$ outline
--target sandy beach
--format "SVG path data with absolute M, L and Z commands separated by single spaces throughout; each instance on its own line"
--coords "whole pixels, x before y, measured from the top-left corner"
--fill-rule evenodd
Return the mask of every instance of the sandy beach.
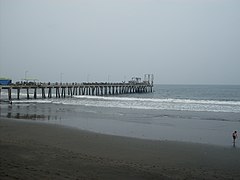
M 154 141 L 98 134 L 58 125 L 53 125 L 36 122 L 31 122 L 11 119 L 1 118 L 0 123 L 0 179 L 238 179 L 240 176 L 240 150 L 237 145 L 235 148 L 189 143 L 166 141 Z

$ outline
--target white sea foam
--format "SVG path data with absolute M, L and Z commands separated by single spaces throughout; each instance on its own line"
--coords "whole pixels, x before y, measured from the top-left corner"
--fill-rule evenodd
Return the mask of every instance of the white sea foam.
M 74 96 L 75 98 L 84 99 L 98 100 L 115 101 L 135 101 L 150 102 L 167 103 L 177 103 L 194 104 L 205 104 L 222 105 L 233 105 L 240 106 L 240 101 L 225 101 L 207 100 L 200 100 L 182 99 L 174 99 L 170 98 L 164 99 L 144 98 L 137 98 L 119 97 L 112 97 L 94 96 Z
M 44 100 L 34 99 L 31 99 L 27 100 L 13 100 L 12 102 L 13 104 L 18 103 L 18 104 L 25 103 L 51 103 L 54 101 L 48 100 Z
M 144 98 L 122 97 L 109 97 L 89 96 L 74 96 L 76 101 L 72 100 L 71 102 L 65 102 L 68 104 L 83 105 L 88 106 L 113 107 L 124 108 L 147 109 L 151 109 L 172 110 L 176 110 L 197 111 L 201 111 L 224 112 L 235 112 L 239 113 L 240 111 L 240 101 L 225 101 L 207 100 L 203 100 L 181 99 L 158 99 Z
M 240 101 L 231 101 L 209 100 L 197 100 L 189 99 L 157 98 L 147 98 L 125 97 L 116 97 L 110 96 L 106 97 L 102 96 L 75 96 L 72 98 L 67 98 L 37 99 L 13 100 L 12 103 L 50 103 L 68 105 L 80 105 L 84 106 L 107 107 L 125 108 L 144 109 L 151 109 L 172 110 L 195 111 L 200 111 L 221 112 L 231 112 L 240 113 Z

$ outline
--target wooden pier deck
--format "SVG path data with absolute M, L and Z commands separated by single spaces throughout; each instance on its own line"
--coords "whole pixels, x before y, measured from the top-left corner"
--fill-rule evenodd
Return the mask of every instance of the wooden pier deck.
M 21 94 L 23 91 L 26 96 L 25 98 L 29 99 L 33 99 L 42 98 L 42 99 L 49 98 L 61 98 L 72 97 L 76 95 L 82 95 L 99 96 L 116 95 L 120 94 L 139 93 L 148 93 L 153 92 L 153 83 L 147 82 L 143 82 L 139 83 L 36 83 L 30 84 L 32 83 L 18 84 L 4 85 L 0 85 L 0 101 L 1 99 L 1 92 L 6 91 L 8 95 L 8 100 L 10 101 L 13 99 L 18 99 L 22 98 Z M 15 90 L 14 98 L 12 94 Z

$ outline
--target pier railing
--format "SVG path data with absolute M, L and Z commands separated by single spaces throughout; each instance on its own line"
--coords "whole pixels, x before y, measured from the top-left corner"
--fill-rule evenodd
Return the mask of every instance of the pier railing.
M 40 97 L 41 98 L 54 98 L 52 97 L 61 98 L 72 97 L 76 95 L 84 95 L 99 96 L 116 95 L 120 94 L 139 93 L 148 93 L 153 92 L 153 84 L 148 82 L 134 83 L 98 83 L 94 83 L 19 83 L 7 85 L 0 85 L 0 100 L 2 91 L 7 91 L 8 96 L 8 100 L 13 100 L 12 93 L 14 90 L 16 93 L 16 99 L 20 99 L 22 91 L 25 91 L 27 100 L 32 98 L 36 99 Z M 31 98 L 30 95 L 32 95 L 29 91 L 33 91 L 33 95 Z

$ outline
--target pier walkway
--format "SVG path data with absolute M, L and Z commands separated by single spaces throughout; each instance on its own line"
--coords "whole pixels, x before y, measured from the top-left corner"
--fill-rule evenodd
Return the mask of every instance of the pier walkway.
M 153 83 L 148 81 L 144 82 L 112 83 L 27 83 L 21 84 L 19 83 L 7 85 L 0 85 L 0 101 L 1 97 L 3 91 L 7 92 L 9 102 L 13 99 L 19 99 L 24 97 L 28 99 L 47 98 L 61 98 L 72 97 L 75 95 L 81 95 L 102 96 L 113 95 L 133 93 L 148 93 L 153 92 Z M 23 92 L 24 96 L 21 94 Z

